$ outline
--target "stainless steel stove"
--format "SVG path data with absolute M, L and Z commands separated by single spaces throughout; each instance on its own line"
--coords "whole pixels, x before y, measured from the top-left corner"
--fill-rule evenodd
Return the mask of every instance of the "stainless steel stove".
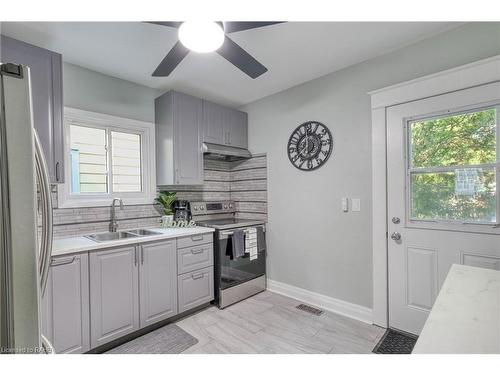
M 228 201 L 220 202 L 191 202 L 192 215 L 197 225 L 215 228 L 214 237 L 215 291 L 215 301 L 221 309 L 260 292 L 266 290 L 266 259 L 265 224 L 264 220 L 240 219 L 235 218 L 235 207 L 234 202 Z M 242 231 L 245 239 L 251 229 L 254 228 L 260 237 L 257 242 L 258 246 L 257 256 L 251 257 L 246 253 L 242 256 L 235 257 L 233 250 L 233 236 L 236 231 Z

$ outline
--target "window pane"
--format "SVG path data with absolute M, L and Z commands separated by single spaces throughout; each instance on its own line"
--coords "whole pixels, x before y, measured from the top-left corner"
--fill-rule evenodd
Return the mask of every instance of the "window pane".
M 108 189 L 107 184 L 107 162 L 106 139 L 106 130 L 74 125 L 70 125 L 71 160 L 71 191 L 73 194 L 92 193 L 107 193 Z
M 469 168 L 462 168 L 451 172 L 433 173 L 412 173 L 410 179 L 411 198 L 410 211 L 411 219 L 430 220 L 455 220 L 469 222 L 485 222 L 496 223 L 496 196 L 495 169 Z
M 423 120 L 410 123 L 411 167 L 430 167 L 441 166 L 472 165 L 496 162 L 496 108 L 445 117 Z
M 111 133 L 112 141 L 112 156 L 113 188 L 113 192 L 138 192 L 142 191 L 141 178 L 141 136 L 136 134 L 112 131 Z

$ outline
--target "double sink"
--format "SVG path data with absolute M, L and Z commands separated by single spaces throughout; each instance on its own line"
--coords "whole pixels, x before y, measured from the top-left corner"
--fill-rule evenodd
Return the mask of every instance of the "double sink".
M 122 231 L 102 233 L 93 234 L 85 236 L 87 238 L 92 240 L 96 242 L 105 242 L 118 240 L 132 238 L 149 236 L 158 235 L 162 233 L 147 229 L 136 229 L 134 230 Z

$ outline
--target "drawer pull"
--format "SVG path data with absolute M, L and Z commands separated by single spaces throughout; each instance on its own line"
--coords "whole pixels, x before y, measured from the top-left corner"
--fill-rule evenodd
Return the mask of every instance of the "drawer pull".
M 202 248 L 198 249 L 192 249 L 191 252 L 193 254 L 199 254 L 203 252 L 205 250 Z
M 196 274 L 192 274 L 191 278 L 195 280 L 198 279 L 203 278 L 204 274 L 203 276 L 203 273 L 198 273 Z
M 200 236 L 191 236 L 192 241 L 199 241 L 203 240 L 203 235 L 198 235 Z
M 73 258 L 60 260 L 52 259 L 51 262 L 51 266 L 55 266 L 71 264 L 75 261 L 76 257 L 76 256 L 71 257 Z

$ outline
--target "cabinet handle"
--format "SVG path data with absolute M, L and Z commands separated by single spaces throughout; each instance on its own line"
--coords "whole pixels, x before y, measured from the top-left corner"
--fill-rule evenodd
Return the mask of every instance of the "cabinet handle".
M 141 248 L 141 265 L 145 264 L 144 263 L 144 251 L 143 246 L 139 247 Z
M 64 259 L 59 261 L 55 259 L 52 259 L 50 264 L 51 266 L 55 266 L 71 264 L 75 261 L 76 257 L 76 256 L 71 257 L 73 258 L 68 259 Z
M 59 171 L 59 167 L 60 163 L 58 162 L 56 162 L 55 171 L 56 177 L 56 181 L 60 181 Z
M 203 240 L 203 235 L 200 235 L 196 236 L 191 236 L 192 241 L 198 241 Z
M 203 252 L 205 250 L 202 248 L 198 249 L 192 249 L 191 252 L 193 254 L 199 254 Z
M 192 274 L 191 278 L 195 280 L 198 279 L 203 278 L 203 273 L 198 273 L 196 274 Z
M 137 266 L 138 262 L 137 255 L 138 257 L 137 247 L 135 247 L 134 250 L 134 265 Z

